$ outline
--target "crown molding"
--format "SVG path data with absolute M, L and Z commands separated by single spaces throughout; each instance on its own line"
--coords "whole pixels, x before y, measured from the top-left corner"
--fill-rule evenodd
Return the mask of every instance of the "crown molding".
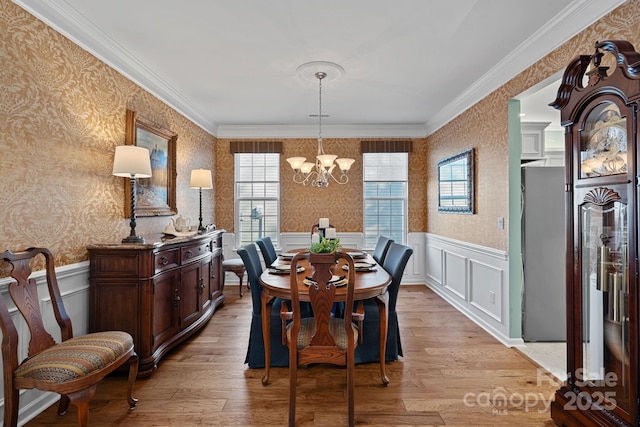
M 277 137 L 315 137 L 316 131 L 302 130 L 303 126 L 219 125 L 209 119 L 188 100 L 146 66 L 98 28 L 88 23 L 81 14 L 64 2 L 57 4 L 49 0 L 34 2 L 27 0 L 11 0 L 15 3 L 158 98 L 212 135 L 222 138 Z M 422 124 L 358 126 L 323 126 L 323 131 L 346 132 L 334 135 L 341 137 L 424 137 L 434 132 L 551 51 L 627 0 L 576 0 L 508 55 L 467 90 Z M 31 6 L 37 2 L 37 9 Z M 256 132 L 266 132 L 257 136 Z
M 425 124 L 409 124 L 405 125 L 322 125 L 322 138 L 423 138 L 426 133 Z M 318 127 L 313 125 L 219 125 L 217 131 L 217 138 L 234 139 L 245 138 L 249 139 L 262 138 L 316 138 L 318 134 Z
M 105 63 L 185 116 L 210 134 L 215 135 L 217 128 L 217 123 L 212 122 L 187 99 L 160 77 L 101 30 L 87 21 L 83 16 L 65 2 L 53 2 L 49 0 L 40 0 L 36 2 L 25 0 L 11 0 L 15 3 Z M 34 3 L 38 4 L 37 8 L 32 7 Z
M 464 92 L 427 121 L 425 125 L 427 136 L 434 132 L 513 78 L 540 59 L 563 44 L 572 37 L 628 0 L 576 0 L 569 5 L 559 14 L 552 19 L 505 57 Z

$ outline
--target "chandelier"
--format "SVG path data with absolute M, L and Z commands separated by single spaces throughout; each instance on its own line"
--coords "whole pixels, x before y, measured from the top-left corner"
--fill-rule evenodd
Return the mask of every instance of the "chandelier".
M 348 181 L 347 173 L 355 161 L 354 159 L 346 158 L 340 158 L 336 155 L 330 154 L 325 154 L 323 145 L 322 134 L 322 80 L 327 77 L 327 73 L 323 71 L 318 71 L 313 75 L 319 80 L 319 101 L 317 151 L 315 162 L 307 162 L 305 157 L 291 157 L 286 159 L 289 163 L 294 171 L 293 180 L 296 184 L 309 185 L 320 188 L 324 188 L 328 187 L 331 179 L 338 184 L 346 184 Z M 304 67 L 309 69 L 308 65 L 316 66 L 319 64 L 329 64 L 338 67 L 337 64 L 315 62 L 302 65 L 298 70 Z M 341 171 L 337 178 L 334 174 L 336 167 Z

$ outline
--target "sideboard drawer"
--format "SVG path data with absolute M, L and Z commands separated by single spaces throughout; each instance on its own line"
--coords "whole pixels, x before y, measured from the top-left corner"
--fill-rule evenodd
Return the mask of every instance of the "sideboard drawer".
M 155 256 L 155 272 L 157 273 L 168 269 L 173 268 L 178 266 L 180 261 L 180 255 L 179 248 L 175 248 L 170 250 L 159 251 Z
M 201 258 L 201 257 L 211 253 L 211 247 L 209 243 L 203 243 L 203 244 L 187 246 L 181 248 L 181 264 L 183 265 L 197 259 Z

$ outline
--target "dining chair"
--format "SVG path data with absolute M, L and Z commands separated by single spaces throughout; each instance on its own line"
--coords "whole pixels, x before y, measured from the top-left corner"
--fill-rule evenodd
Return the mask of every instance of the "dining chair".
M 260 249 L 266 266 L 267 268 L 273 264 L 277 259 L 277 254 L 274 246 L 272 241 L 270 237 L 266 236 L 256 240 L 256 243 Z
M 384 260 L 389 248 L 389 245 L 395 241 L 388 237 L 380 235 L 378 238 L 376 245 L 373 252 L 372 256 L 377 263 L 382 266 L 384 262 Z
M 406 265 L 413 252 L 413 248 L 393 242 L 389 246 L 384 262 L 383 267 L 391 277 L 391 282 L 388 288 L 389 297 L 388 302 L 388 325 L 385 357 L 385 361 L 397 360 L 399 356 L 403 356 L 398 319 L 398 314 L 396 310 L 396 306 L 399 289 Z M 363 324 L 363 343 L 356 348 L 355 359 L 356 363 L 380 362 L 379 349 L 380 335 L 378 302 L 374 299 L 366 299 L 364 303 L 365 318 Z
M 355 279 L 355 270 L 352 258 L 345 253 L 339 252 L 320 254 L 304 252 L 296 254 L 291 263 L 290 283 L 291 293 L 291 312 L 283 303 L 281 315 L 283 321 L 289 321 L 283 331 L 289 351 L 289 427 L 295 427 L 297 367 L 318 363 L 327 363 L 346 367 L 347 387 L 348 425 L 354 426 L 355 367 L 354 352 L 359 340 L 359 326 L 354 322 L 361 322 L 364 315 L 362 309 L 353 314 Z M 304 280 L 309 287 L 309 297 L 313 316 L 305 318 L 301 316 L 298 283 L 298 278 L 295 273 L 298 262 L 307 258 L 313 269 L 313 276 Z M 345 318 L 338 318 L 332 315 L 332 309 L 335 299 L 337 286 L 346 286 Z M 336 282 L 330 269 L 340 260 L 348 265 L 347 276 Z
M 265 349 L 262 331 L 261 303 L 262 287 L 259 280 L 263 270 L 260 258 L 255 245 L 251 243 L 237 249 L 238 254 L 241 258 L 245 266 L 252 302 L 252 312 L 249 341 L 245 361 L 250 368 L 265 368 Z M 283 343 L 280 310 L 283 299 L 276 298 L 271 309 L 270 324 L 270 332 L 271 366 L 281 367 L 288 366 L 289 356 L 287 347 Z
M 2 331 L 2 346 L 4 398 L 4 427 L 15 427 L 18 423 L 20 389 L 34 389 L 61 394 L 57 413 L 62 415 L 67 411 L 70 403 L 78 408 L 78 424 L 82 427 L 88 424 L 89 402 L 95 393 L 97 385 L 106 375 L 125 364 L 129 366 L 127 398 L 130 409 L 136 408 L 137 399 L 132 396 L 134 383 L 138 372 L 138 357 L 134 350 L 133 336 L 123 331 L 99 332 L 73 337 L 72 323 L 64 307 L 57 281 L 52 253 L 47 248 L 30 248 L 21 252 L 4 251 L 0 257 L 11 265 L 8 293 L 20 315 L 10 313 L 4 299 L 0 297 L 0 327 Z M 47 300 L 39 298 L 37 282 L 32 276 L 32 265 L 41 261 L 40 254 L 44 259 L 48 296 L 59 330 L 60 342 L 56 342 L 46 327 L 41 310 Z M 25 326 L 29 329 L 28 346 L 20 341 L 18 332 Z M 28 355 L 19 363 L 18 358 L 25 350 Z

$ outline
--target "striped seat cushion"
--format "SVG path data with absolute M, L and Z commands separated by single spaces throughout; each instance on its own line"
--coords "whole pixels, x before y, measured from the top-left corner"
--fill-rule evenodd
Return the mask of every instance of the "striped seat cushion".
M 329 329 L 334 341 L 338 347 L 344 350 L 347 349 L 348 343 L 344 325 L 344 320 L 341 318 L 331 318 L 329 322 Z M 302 318 L 300 330 L 297 339 L 297 348 L 301 349 L 310 345 L 312 337 L 315 332 L 315 319 L 311 317 L 309 318 Z M 357 343 L 358 339 L 358 328 L 356 324 L 352 323 L 352 327 L 354 331 L 354 343 Z M 291 333 L 290 333 L 292 322 L 287 325 L 287 338 L 290 343 L 291 341 Z
M 134 341 L 129 333 L 118 331 L 94 333 L 72 338 L 49 348 L 26 360 L 19 366 L 14 375 L 17 378 L 31 378 L 35 380 L 50 383 L 65 383 L 87 375 L 108 365 L 131 349 Z

